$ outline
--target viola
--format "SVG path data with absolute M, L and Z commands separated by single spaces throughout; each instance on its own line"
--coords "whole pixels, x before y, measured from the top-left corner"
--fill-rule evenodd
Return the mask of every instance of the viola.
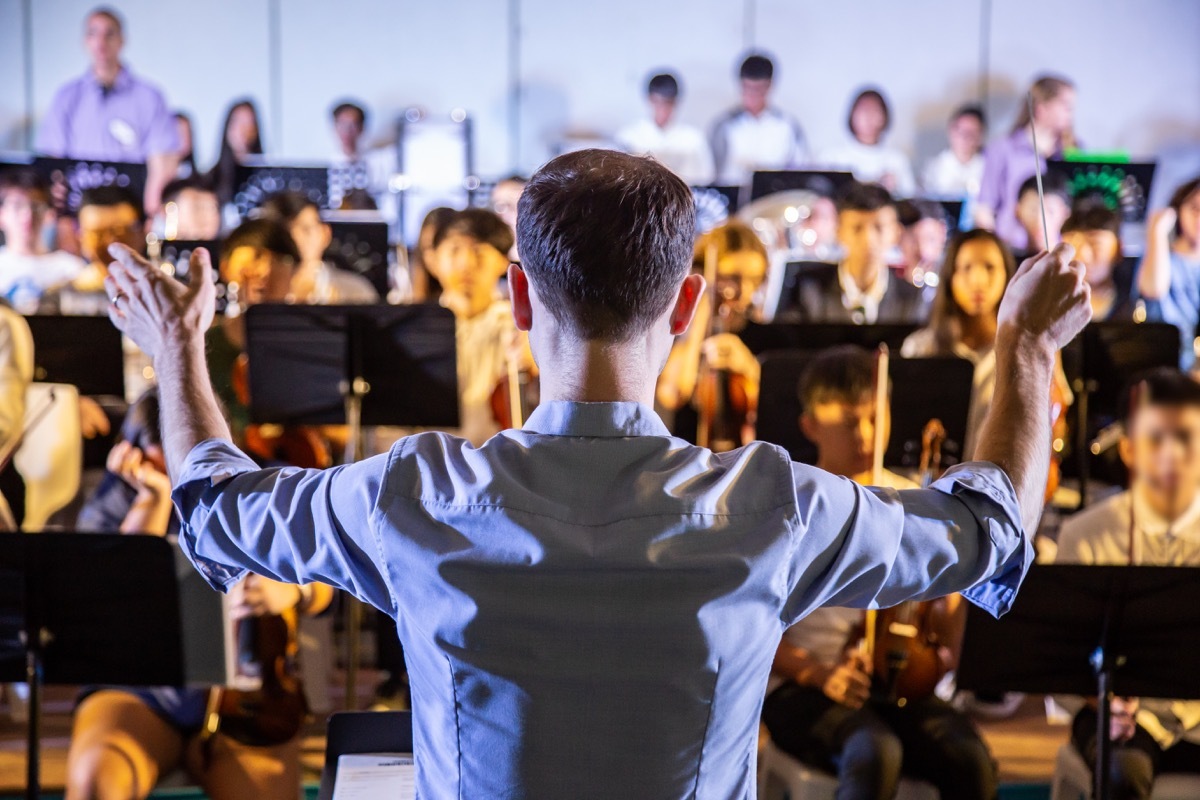
M 256 689 L 238 689 L 226 687 L 214 687 L 209 691 L 208 706 L 202 738 L 205 744 L 219 731 L 244 744 L 255 746 L 277 745 L 291 740 L 299 733 L 308 717 L 309 711 L 301 682 L 296 672 L 295 661 L 297 650 L 297 615 L 293 609 L 280 615 L 267 615 L 240 620 L 237 624 L 235 639 L 239 644 L 239 649 L 258 665 L 262 684 Z

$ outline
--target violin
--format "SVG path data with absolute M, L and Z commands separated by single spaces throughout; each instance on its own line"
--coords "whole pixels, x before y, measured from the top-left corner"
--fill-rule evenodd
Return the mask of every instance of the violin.
M 240 653 L 249 656 L 248 660 L 257 665 L 261 678 L 261 685 L 253 690 L 214 686 L 209 692 L 202 742 L 209 746 L 213 737 L 218 731 L 244 744 L 255 746 L 278 745 L 291 740 L 299 733 L 310 713 L 301 683 L 295 668 L 297 645 L 297 614 L 293 609 L 279 615 L 267 615 L 239 620 L 235 631 Z
M 713 369 L 702 357 L 692 401 L 699 415 L 696 443 L 717 452 L 727 452 L 742 445 L 744 432 L 750 424 L 751 412 L 750 394 L 745 376 L 722 369 Z M 717 279 L 717 249 L 715 243 L 710 243 L 706 249 L 704 272 L 709 292 L 710 314 L 708 336 L 732 332 L 732 304 L 737 298 L 737 289 L 731 286 L 719 287 Z
M 961 605 L 947 597 L 931 601 L 905 601 L 891 608 L 867 611 L 862 628 L 852 633 L 851 641 L 864 640 L 864 655 L 872 667 L 874 696 L 877 700 L 901 706 L 931 696 L 950 667 L 941 655 L 941 650 L 950 643 L 943 640 L 944 633 L 961 624 Z M 929 420 L 923 431 L 919 481 L 924 489 L 941 475 L 942 448 L 947 434 L 942 422 L 935 418 Z M 881 421 L 886 410 L 888 353 L 885 347 L 881 347 L 877 362 L 875 401 L 875 462 L 873 466 L 873 482 L 879 485 L 883 468 L 882 459 L 885 442 Z
M 332 458 L 328 445 L 314 429 L 305 425 L 247 425 L 243 435 L 243 445 L 249 453 L 265 463 L 281 463 L 302 468 L 323 469 L 332 466 Z M 247 406 L 251 403 L 248 379 L 248 357 L 244 352 L 236 360 L 233 367 L 232 385 L 239 402 Z

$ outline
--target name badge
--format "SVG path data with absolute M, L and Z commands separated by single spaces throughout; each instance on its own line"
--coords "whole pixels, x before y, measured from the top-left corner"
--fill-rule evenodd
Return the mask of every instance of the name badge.
M 137 133 L 133 126 L 128 122 L 119 118 L 114 118 L 109 122 L 108 129 L 110 134 L 122 147 L 131 149 L 136 146 L 137 138 Z

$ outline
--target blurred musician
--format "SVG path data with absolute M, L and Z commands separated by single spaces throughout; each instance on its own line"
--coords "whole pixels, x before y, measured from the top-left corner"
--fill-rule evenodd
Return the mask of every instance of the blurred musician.
M 804 763 L 837 774 L 841 799 L 894 797 L 903 774 L 931 782 L 945 800 L 992 800 L 997 789 L 997 772 L 985 743 L 967 717 L 933 694 L 896 703 L 878 693 L 880 675 L 859 646 L 863 611 L 823 606 L 786 630 L 776 654 L 762 716 L 776 745 Z M 874 469 L 877 442 L 887 443 L 891 408 L 886 401 L 876 410 L 876 361 L 869 352 L 851 345 L 825 350 L 806 369 L 799 388 L 804 411 L 798 424 L 818 449 L 818 467 L 864 484 L 872 482 L 892 491 L 918 488 L 917 484 L 891 471 Z M 964 607 L 958 594 L 944 599 L 942 613 L 928 617 L 935 622 L 919 634 L 935 644 L 941 673 L 954 668 L 957 661 Z M 885 426 L 881 436 L 876 436 L 876 424 Z
M 1132 475 L 1129 489 L 1087 508 L 1064 522 L 1059 539 L 1057 562 L 1108 565 L 1200 566 L 1200 386 L 1192 378 L 1174 369 L 1158 369 L 1136 378 L 1123 396 L 1125 433 L 1120 442 L 1120 455 Z M 1111 735 L 1116 743 L 1112 760 L 1111 798 L 1150 798 L 1156 776 L 1168 772 L 1200 773 L 1200 702 L 1114 698 Z M 1073 723 L 1071 741 L 1090 766 L 1095 768 L 1097 720 L 1093 703 L 1080 709 Z
M 249 797 L 294 800 L 299 789 L 299 727 L 304 716 L 289 721 L 298 730 L 274 742 L 261 728 L 271 703 L 263 702 L 258 710 L 264 719 L 210 716 L 210 690 L 166 687 L 88 687 L 77 706 L 67 764 L 67 800 L 117 797 L 138 799 L 147 797 L 162 777 L 181 767 L 215 800 L 238 800 Z M 122 438 L 110 454 L 104 481 L 82 510 L 78 523 L 79 530 L 176 536 L 178 530 L 162 448 L 157 394 L 151 391 L 132 405 L 122 426 Z M 320 584 L 296 586 L 250 575 L 233 590 L 231 614 L 235 621 L 320 613 L 332 601 L 333 589 Z M 275 656 L 291 676 L 296 667 L 286 651 Z M 239 656 L 239 664 L 262 656 L 260 648 L 250 647 Z M 218 724 L 216 735 L 204 733 L 208 724 Z M 266 677 L 263 697 L 272 697 Z M 283 707 L 303 707 L 292 701 Z
M 718 411 L 741 418 L 736 431 L 719 447 L 712 440 L 707 444 L 714 449 L 733 449 L 753 437 L 748 429 L 757 408 L 760 370 L 758 361 L 740 336 L 751 322 L 757 320 L 762 303 L 761 291 L 767 274 L 767 251 L 753 230 L 741 222 L 727 222 L 699 238 L 694 249 L 693 268 L 698 274 L 708 272 L 710 302 L 702 303 L 688 332 L 677 340 L 657 384 L 656 397 L 659 407 L 675 413 L 674 433 L 690 441 L 698 441 L 701 429 L 721 422 L 710 418 Z

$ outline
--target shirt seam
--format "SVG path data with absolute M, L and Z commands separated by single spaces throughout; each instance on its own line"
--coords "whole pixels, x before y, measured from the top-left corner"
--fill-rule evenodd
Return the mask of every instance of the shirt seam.
M 714 712 L 717 705 L 716 693 L 720 683 L 721 661 L 718 657 L 714 673 L 708 714 L 706 720 L 700 751 L 697 757 L 696 774 L 692 794 L 693 799 L 698 797 L 703 768 L 704 766 L 706 746 L 708 742 Z
M 484 509 L 502 512 L 516 512 L 575 526 L 591 528 L 604 527 L 629 521 L 659 518 L 679 518 L 680 512 L 666 512 L 622 517 L 608 521 L 591 523 L 572 519 L 565 519 L 549 514 L 506 505 L 485 503 L 469 503 L 459 504 L 425 499 L 418 496 L 407 495 L 397 498 L 412 502 L 422 506 L 431 506 L 448 509 L 470 510 L 475 509 Z M 711 518 L 727 518 L 750 517 L 774 512 L 795 504 L 790 500 L 768 508 L 753 511 L 729 513 L 698 511 L 683 512 L 688 516 L 699 516 Z
M 372 511 L 368 518 L 368 522 L 375 545 L 382 578 L 392 604 L 392 614 L 393 620 L 399 617 L 400 611 L 398 596 L 390 576 L 389 563 L 384 555 L 383 540 L 380 531 L 380 525 L 376 524 L 377 518 L 383 514 L 380 507 L 381 497 L 386 496 L 394 473 L 393 467 L 400 458 L 409 444 L 410 437 L 404 437 L 399 442 L 399 453 L 395 447 L 389 454 L 388 463 L 379 491 L 373 499 Z

